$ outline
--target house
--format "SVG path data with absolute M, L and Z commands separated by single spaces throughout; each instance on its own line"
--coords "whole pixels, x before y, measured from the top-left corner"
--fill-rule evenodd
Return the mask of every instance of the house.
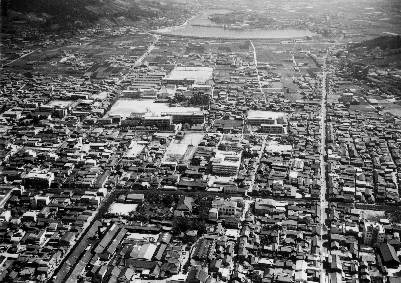
M 128 194 L 125 200 L 125 202 L 130 203 L 142 204 L 143 203 L 145 198 L 144 195 L 145 194 Z
M 388 243 L 384 243 L 379 246 L 379 253 L 382 259 L 384 267 L 385 266 L 391 268 L 398 268 L 399 264 L 400 266 L 400 261 L 395 250 L 393 246 Z
M 228 216 L 224 218 L 224 226 L 228 228 L 237 229 L 240 227 L 241 221 L 239 217 L 235 216 Z
M 218 220 L 219 212 L 218 214 L 218 209 L 216 208 L 211 208 L 209 211 L 208 218 L 209 220 L 214 221 Z
M 177 185 L 178 189 L 183 190 L 195 190 L 204 191 L 207 187 L 207 183 L 201 180 L 187 180 L 183 178 L 181 178 Z
M 187 278 L 185 282 L 190 283 L 206 283 L 209 277 L 207 269 L 204 269 L 200 266 L 192 266 L 188 273 L 188 274 Z
M 0 222 L 9 222 L 11 219 L 11 211 L 9 210 L 4 210 L 6 211 L 2 211 L 0 214 Z
M 192 212 L 193 206 L 193 202 L 194 202 L 193 198 L 185 196 L 179 200 L 176 208 L 174 214 L 177 216 L 183 216 L 187 214 L 191 214 Z
M 365 222 L 363 228 L 363 238 L 364 244 L 371 245 L 378 243 L 383 243 L 385 238 L 385 232 L 384 228 L 382 224 L 378 223 Z
M 273 210 L 285 211 L 285 207 L 289 204 L 286 202 L 280 201 L 276 201 L 272 199 L 257 199 L 255 202 L 255 214 L 258 215 L 263 215 L 272 211 Z
M 242 207 L 239 207 L 239 202 L 233 200 L 227 199 L 217 199 L 212 202 L 212 209 L 217 209 L 218 213 L 217 216 L 220 217 L 232 216 L 236 215 L 240 215 L 242 211 Z
M 75 233 L 71 232 L 67 232 L 61 237 L 60 241 L 60 245 L 66 246 L 70 246 L 75 240 Z

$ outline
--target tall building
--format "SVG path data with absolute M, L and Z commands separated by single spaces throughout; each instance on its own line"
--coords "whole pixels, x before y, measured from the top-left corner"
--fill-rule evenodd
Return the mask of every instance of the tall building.
M 264 133 L 273 134 L 287 134 L 287 125 L 288 125 L 285 113 L 280 112 L 264 111 L 249 111 L 247 118 L 247 125 L 254 127 L 258 127 L 259 131 Z
M 198 111 L 196 112 L 186 112 L 170 113 L 168 114 L 172 116 L 172 120 L 174 124 L 182 124 L 186 123 L 191 124 L 204 124 L 205 122 L 205 116 L 203 112 L 202 111 Z
M 217 199 L 212 202 L 212 209 L 216 209 L 218 213 L 218 217 L 231 216 L 240 215 L 242 211 L 241 207 L 238 206 L 238 202 L 233 200 L 219 199 Z
M 143 126 L 154 126 L 162 130 L 170 130 L 172 125 L 172 117 L 170 116 L 145 116 L 143 120 Z
M 365 222 L 363 228 L 363 240 L 364 244 L 369 245 L 379 244 L 384 242 L 385 238 L 385 233 L 383 225 L 379 223 L 367 222 Z
M 228 176 L 233 176 L 237 174 L 240 166 L 241 160 L 241 153 L 239 153 L 231 151 L 221 151 L 217 150 L 215 158 L 212 161 L 212 169 L 213 173 L 217 175 Z

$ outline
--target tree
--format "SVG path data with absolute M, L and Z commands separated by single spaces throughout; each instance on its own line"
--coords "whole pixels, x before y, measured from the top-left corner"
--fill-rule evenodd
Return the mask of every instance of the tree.
M 173 228 L 173 233 L 177 235 L 183 232 L 185 232 L 190 229 L 190 219 L 189 219 L 186 217 L 178 217 L 174 219 Z
M 210 98 L 208 93 L 196 93 L 190 98 L 189 103 L 191 105 L 196 105 L 194 106 L 203 105 L 208 105 L 209 103 L 209 98 Z
M 163 205 L 166 207 L 171 207 L 176 203 L 176 199 L 174 195 L 163 195 L 162 200 Z

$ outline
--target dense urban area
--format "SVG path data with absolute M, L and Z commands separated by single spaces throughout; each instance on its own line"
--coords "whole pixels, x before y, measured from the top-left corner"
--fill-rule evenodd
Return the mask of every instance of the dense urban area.
M 317 1 L 229 0 L 64 0 L 12 1 L 2 0 L 0 79 L 0 282 L 50 282 L 219 283 L 282 283 L 303 282 L 332 283 L 401 283 L 401 35 L 401 3 L 396 0 Z

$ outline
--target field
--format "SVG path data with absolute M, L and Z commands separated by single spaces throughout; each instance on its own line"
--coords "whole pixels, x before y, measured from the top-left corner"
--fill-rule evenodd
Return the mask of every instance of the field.
M 138 33 L 134 35 L 129 34 L 125 35 L 117 36 L 108 35 L 94 40 L 86 38 L 76 39 L 74 43 L 64 44 L 60 46 L 53 46 L 36 50 L 30 54 L 10 64 L 9 67 L 20 71 L 35 71 L 50 75 L 68 75 L 80 77 L 84 75 L 98 79 L 103 78 L 116 77 L 128 70 L 127 63 L 134 63 L 136 59 L 144 53 L 147 47 L 154 39 L 152 35 Z
M 268 73 L 268 76 L 278 76 L 281 80 L 282 88 L 284 92 L 284 98 L 293 101 L 302 99 L 301 90 L 294 80 L 303 76 L 309 76 L 314 77 L 320 68 L 315 61 L 308 54 L 309 51 L 314 54 L 319 54 L 318 50 L 322 49 L 322 44 L 326 45 L 326 43 L 320 43 L 311 41 L 303 42 L 298 42 L 270 40 L 268 41 L 254 41 L 258 61 L 259 69 L 262 69 L 264 73 Z M 298 66 L 294 66 L 293 57 L 297 65 Z M 262 66 L 267 66 L 265 70 Z M 318 55 L 318 61 L 320 56 Z
M 384 107 L 383 111 L 386 112 L 390 113 L 401 118 L 401 105 L 397 104 L 388 104 L 385 106 Z
M 194 80 L 196 84 L 197 83 L 203 84 L 205 83 L 212 78 L 213 69 L 209 67 L 177 67 L 172 70 L 172 71 L 168 76 L 166 79 L 175 80 L 183 80 L 185 79 L 190 80 Z
M 173 140 L 168 147 L 165 154 L 164 161 L 181 161 L 186 162 L 190 160 L 195 152 L 197 146 L 203 138 L 204 134 L 200 133 L 186 133 L 181 140 Z

